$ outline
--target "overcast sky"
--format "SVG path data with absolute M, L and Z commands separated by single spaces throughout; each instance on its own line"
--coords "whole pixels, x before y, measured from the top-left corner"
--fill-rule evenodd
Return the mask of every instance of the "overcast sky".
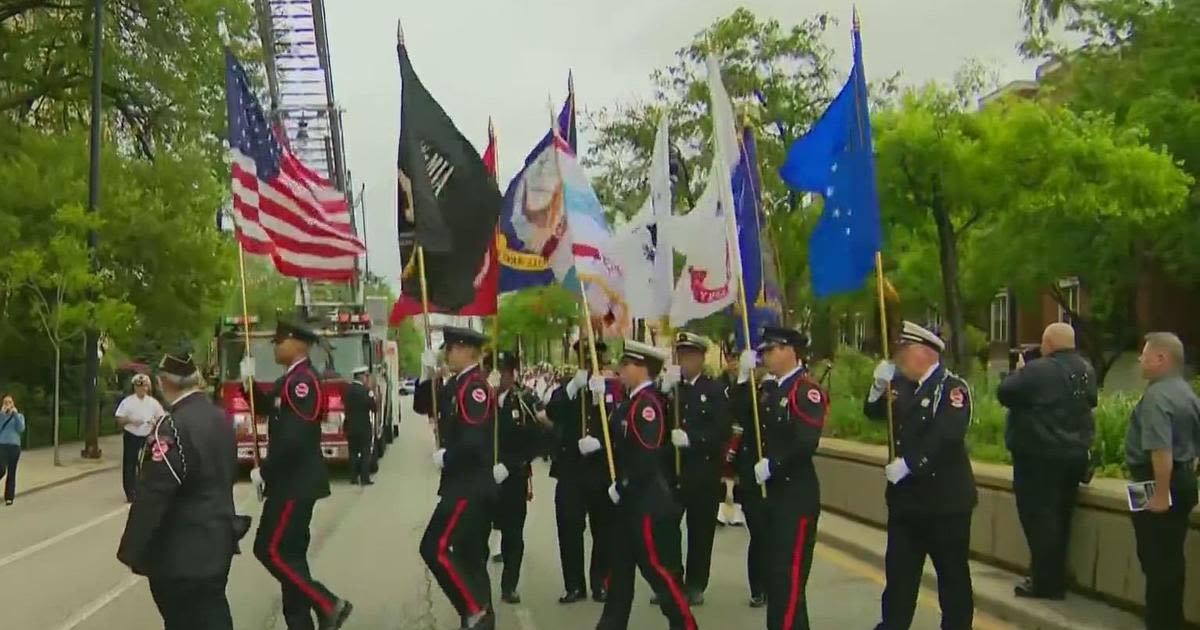
M 578 108 L 587 109 L 650 95 L 650 71 L 671 64 L 674 52 L 691 41 L 693 35 L 740 5 L 789 26 L 817 12 L 827 11 L 841 20 L 838 30 L 829 32 L 829 43 L 837 52 L 836 66 L 846 73 L 850 65 L 849 30 L 851 2 L 831 0 L 444 0 L 437 2 L 383 0 L 326 0 L 336 99 L 343 109 L 348 163 L 358 185 L 366 184 L 367 232 L 371 270 L 396 283 L 400 269 L 395 223 L 395 160 L 399 128 L 400 86 L 395 50 L 396 22 L 402 18 L 411 59 L 422 80 L 467 137 L 483 150 L 488 116 L 494 117 L 499 141 L 501 179 L 506 182 L 530 148 L 548 128 L 547 101 L 551 96 L 557 105 L 565 97 L 567 69 L 574 70 Z M 1023 61 L 1014 49 L 1022 34 L 1018 0 L 857 0 L 863 26 L 864 60 L 869 78 L 883 78 L 899 71 L 905 85 L 948 79 L 969 59 L 979 59 L 996 67 L 1002 81 L 1032 78 L 1035 64 Z

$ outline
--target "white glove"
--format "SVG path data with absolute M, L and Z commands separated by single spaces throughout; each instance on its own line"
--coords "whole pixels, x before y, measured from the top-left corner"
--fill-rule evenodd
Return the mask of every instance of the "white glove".
M 740 354 L 738 364 L 739 366 L 738 381 L 740 383 L 748 381 L 751 373 L 756 366 L 758 358 L 756 352 L 751 349 L 746 349 Z
M 597 400 L 603 401 L 607 390 L 606 380 L 603 376 L 595 375 L 588 380 L 588 387 L 594 398 Z
M 584 370 L 578 370 L 569 382 L 565 386 L 568 397 L 573 400 L 577 397 L 578 393 L 587 383 L 587 372 Z
M 432 457 L 434 465 L 439 469 L 444 468 L 444 461 L 446 450 L 445 448 L 441 448 L 434 452 Z
M 500 375 L 498 370 L 492 370 L 489 374 L 487 381 L 489 385 L 494 389 L 499 387 L 500 381 Z
M 602 446 L 601 442 L 596 438 L 592 436 L 586 436 L 578 441 L 578 447 L 581 454 L 585 456 L 600 450 Z
M 504 463 L 497 463 L 493 468 L 493 478 L 497 484 L 502 484 L 509 476 L 509 472 Z
M 264 496 L 265 490 L 265 482 L 262 476 L 261 469 L 255 466 L 250 473 L 250 479 L 260 499 Z
M 674 364 L 668 364 L 663 368 L 661 379 L 661 386 L 664 391 L 672 389 L 682 380 L 681 367 Z
M 255 378 L 256 372 L 256 366 L 254 358 L 251 356 L 245 356 L 240 363 L 240 376 L 243 383 Z
M 875 402 L 885 393 L 887 388 L 894 377 L 896 368 L 894 364 L 887 360 L 883 360 L 874 368 L 872 385 L 868 397 L 868 402 Z
M 910 475 L 910 470 L 905 460 L 898 457 L 885 466 L 885 474 L 889 482 L 893 484 L 897 484 L 906 477 Z
M 608 495 L 613 504 L 615 505 L 619 504 L 620 499 L 620 495 L 618 491 L 616 483 L 614 482 L 609 486 L 608 491 Z
M 674 446 L 681 448 L 688 448 L 690 445 L 690 440 L 686 432 L 681 429 L 674 429 L 671 433 L 671 440 Z
M 771 476 L 770 463 L 769 459 L 765 458 L 759 460 L 754 466 L 754 473 L 756 481 L 759 485 L 765 484 Z
M 436 374 L 438 365 L 438 359 L 437 354 L 434 350 L 427 348 L 421 353 L 421 361 L 422 375 L 423 379 L 430 379 Z

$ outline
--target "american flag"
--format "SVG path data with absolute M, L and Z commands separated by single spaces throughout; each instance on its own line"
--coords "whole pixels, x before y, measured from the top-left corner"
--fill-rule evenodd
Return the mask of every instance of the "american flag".
M 248 253 L 271 256 L 280 273 L 292 277 L 329 280 L 350 280 L 355 276 L 358 255 L 365 253 L 365 245 L 353 232 L 350 211 L 345 196 L 320 175 L 304 165 L 274 133 L 258 100 L 252 92 L 244 69 L 230 51 L 226 49 L 226 79 L 233 206 L 237 238 Z

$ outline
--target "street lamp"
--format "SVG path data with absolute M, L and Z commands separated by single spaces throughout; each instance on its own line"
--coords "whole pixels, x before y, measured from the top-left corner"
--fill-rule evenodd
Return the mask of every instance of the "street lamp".
M 90 129 L 90 156 L 88 212 L 93 213 L 97 211 L 100 187 L 101 111 L 103 12 L 103 0 L 94 0 L 94 23 L 92 49 L 92 81 Z M 88 459 L 97 459 L 102 455 L 98 444 L 99 430 L 99 411 L 98 390 L 99 354 L 98 341 L 99 333 L 93 320 L 85 332 L 85 443 L 81 455 Z M 97 234 L 94 228 L 89 228 L 87 239 L 91 268 L 94 273 L 97 269 Z

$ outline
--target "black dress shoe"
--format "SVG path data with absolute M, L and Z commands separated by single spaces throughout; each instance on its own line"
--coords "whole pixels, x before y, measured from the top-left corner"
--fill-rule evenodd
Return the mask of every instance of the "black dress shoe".
M 749 601 L 749 607 L 754 608 L 761 608 L 765 606 L 767 602 L 765 595 L 752 595 Z
M 489 610 L 472 625 L 471 625 L 469 620 L 463 622 L 463 626 L 460 630 L 495 630 L 495 615 L 493 611 Z
M 689 606 L 702 606 L 706 600 L 702 591 L 693 591 L 688 593 L 688 600 Z
M 1027 580 L 1014 586 L 1014 595 L 1019 598 L 1038 599 L 1061 601 L 1065 599 L 1065 592 L 1040 592 L 1035 589 L 1031 581 Z
M 501 598 L 503 602 L 510 604 L 521 604 L 521 598 L 519 594 L 515 591 L 509 591 L 502 593 Z
M 352 612 L 354 606 L 348 601 L 340 598 L 335 604 L 331 612 L 327 615 L 321 617 L 319 625 L 319 630 L 336 630 L 342 627 Z
M 585 600 L 587 598 L 582 590 L 571 590 L 558 599 L 559 604 L 570 604 Z
M 361 485 L 366 486 L 371 486 L 376 484 L 371 480 L 364 480 Z
M 606 589 L 599 589 L 592 592 L 592 601 L 599 603 L 603 603 L 607 601 L 608 593 Z

